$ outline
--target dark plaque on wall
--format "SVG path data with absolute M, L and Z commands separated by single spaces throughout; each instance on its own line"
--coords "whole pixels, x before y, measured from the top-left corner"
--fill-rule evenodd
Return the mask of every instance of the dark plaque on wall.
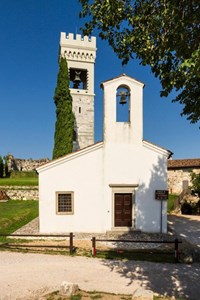
M 168 198 L 168 190 L 155 190 L 155 199 L 158 200 L 167 200 Z

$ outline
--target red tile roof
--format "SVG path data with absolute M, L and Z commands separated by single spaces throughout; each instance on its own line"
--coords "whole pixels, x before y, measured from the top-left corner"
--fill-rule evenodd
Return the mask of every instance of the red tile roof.
M 170 160 L 169 158 L 168 163 L 168 169 L 175 169 L 180 168 L 178 169 L 185 168 L 200 168 L 200 158 L 196 158 L 198 159 L 186 159 Z

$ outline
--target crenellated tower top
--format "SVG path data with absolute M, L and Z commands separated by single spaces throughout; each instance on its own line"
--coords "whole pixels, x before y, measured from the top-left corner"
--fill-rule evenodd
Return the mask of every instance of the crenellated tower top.
M 87 36 L 82 37 L 80 34 L 76 34 L 75 38 L 74 39 L 74 34 L 70 33 L 67 36 L 65 32 L 61 32 L 60 41 L 60 53 L 61 55 L 66 57 L 68 61 L 69 60 L 79 60 L 84 61 L 95 62 L 96 54 L 96 37 L 93 36 L 90 38 Z

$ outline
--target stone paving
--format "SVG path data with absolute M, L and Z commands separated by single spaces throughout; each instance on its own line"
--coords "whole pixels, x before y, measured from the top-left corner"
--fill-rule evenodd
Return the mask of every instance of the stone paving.
M 39 218 L 36 218 L 34 219 L 30 222 L 22 227 L 13 233 L 18 234 L 29 234 L 34 235 L 39 234 Z

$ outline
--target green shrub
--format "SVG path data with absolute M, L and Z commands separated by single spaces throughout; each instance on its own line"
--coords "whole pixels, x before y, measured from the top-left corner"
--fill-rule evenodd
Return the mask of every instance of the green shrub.
M 26 178 L 24 177 L 29 178 L 37 178 L 38 176 L 36 172 L 34 171 L 12 171 L 10 177 L 11 178 Z
M 192 207 L 190 203 L 186 202 L 184 202 L 181 206 L 181 212 L 182 214 L 191 215 L 192 213 Z
M 194 191 L 194 193 L 197 193 L 199 198 L 200 198 L 200 174 L 197 174 L 192 172 L 191 175 L 192 187 Z
M 177 195 L 170 194 L 167 202 L 167 211 L 168 213 L 172 212 L 175 208 L 175 202 L 177 198 Z

